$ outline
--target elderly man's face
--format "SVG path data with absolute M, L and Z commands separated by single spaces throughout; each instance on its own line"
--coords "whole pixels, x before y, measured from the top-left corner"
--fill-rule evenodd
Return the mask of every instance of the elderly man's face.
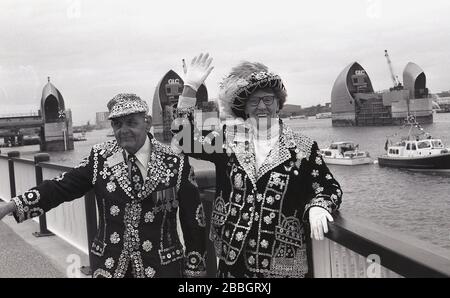
M 115 137 L 119 145 L 129 153 L 134 154 L 144 145 L 147 135 L 147 130 L 150 126 L 150 119 L 146 117 L 145 113 L 137 113 L 111 119 L 111 125 L 113 129 Z

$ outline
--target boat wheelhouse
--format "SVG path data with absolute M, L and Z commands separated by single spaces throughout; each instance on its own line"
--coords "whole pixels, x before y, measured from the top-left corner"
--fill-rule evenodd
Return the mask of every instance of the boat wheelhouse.
M 328 148 L 320 150 L 324 160 L 327 164 L 342 165 L 357 165 L 368 164 L 372 163 L 372 159 L 370 158 L 370 154 L 366 151 L 359 151 L 359 145 L 355 145 L 355 142 L 346 141 L 344 142 L 333 142 Z

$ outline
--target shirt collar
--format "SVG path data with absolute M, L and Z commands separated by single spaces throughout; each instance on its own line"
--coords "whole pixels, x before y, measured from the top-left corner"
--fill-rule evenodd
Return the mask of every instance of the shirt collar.
M 147 166 L 148 161 L 149 159 L 151 148 L 150 138 L 147 135 L 146 138 L 144 145 L 135 153 L 135 155 L 137 159 L 142 165 Z M 129 153 L 125 150 L 126 156 L 128 158 Z

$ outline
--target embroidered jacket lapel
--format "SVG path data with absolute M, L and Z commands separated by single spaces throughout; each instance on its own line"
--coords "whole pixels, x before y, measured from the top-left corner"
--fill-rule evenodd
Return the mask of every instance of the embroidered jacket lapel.
M 243 168 L 253 185 L 256 189 L 256 174 L 254 149 L 253 144 L 249 138 L 250 134 L 247 128 L 245 128 L 245 132 L 238 134 L 230 132 L 227 128 L 226 134 L 228 147 L 230 148 L 235 155 L 239 163 Z
M 123 157 L 124 151 L 121 147 L 117 146 L 112 155 L 107 158 L 107 162 L 115 179 L 121 188 L 129 198 L 134 199 L 134 195 L 131 189 L 131 182 L 129 178 L 128 166 Z
M 153 193 L 160 183 L 168 183 L 170 179 L 170 174 L 168 178 L 167 169 L 168 169 L 166 164 L 167 154 L 162 146 L 157 140 L 150 136 L 151 144 L 151 149 L 149 161 L 147 167 L 147 177 L 144 182 L 143 188 L 141 194 L 142 199 L 149 197 Z M 157 200 L 156 196 L 152 196 L 155 204 Z

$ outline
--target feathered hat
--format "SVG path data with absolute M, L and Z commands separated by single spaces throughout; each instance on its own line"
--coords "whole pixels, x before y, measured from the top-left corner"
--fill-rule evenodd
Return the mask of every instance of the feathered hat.
M 232 69 L 230 74 L 219 83 L 219 103 L 221 107 L 221 113 L 245 119 L 246 118 L 245 109 L 246 102 L 249 96 L 258 89 L 271 88 L 275 91 L 279 91 L 284 95 L 282 99 L 280 99 L 280 110 L 284 103 L 286 95 L 286 89 L 282 81 L 281 77 L 276 74 L 269 72 L 268 67 L 261 63 L 255 63 L 244 61 Z

